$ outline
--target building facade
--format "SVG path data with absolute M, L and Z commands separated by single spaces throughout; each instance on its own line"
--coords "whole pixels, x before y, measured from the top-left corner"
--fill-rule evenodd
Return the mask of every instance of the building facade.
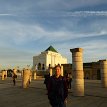
M 37 70 L 46 70 L 50 68 L 51 67 L 55 67 L 55 65 L 60 64 L 60 65 L 63 64 L 67 64 L 67 58 L 64 57 L 59 53 L 51 46 L 50 47 L 45 50 L 46 51 L 40 52 L 42 53 L 37 56 L 34 56 L 33 59 L 33 68 L 35 68 Z

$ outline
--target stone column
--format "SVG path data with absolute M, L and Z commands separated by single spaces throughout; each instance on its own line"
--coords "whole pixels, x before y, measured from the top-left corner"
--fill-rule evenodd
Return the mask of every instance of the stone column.
M 83 58 L 82 54 L 83 50 L 82 48 L 73 48 L 75 49 L 70 49 L 70 50 L 72 53 L 72 64 L 73 78 L 74 76 L 73 81 L 73 85 L 72 83 L 73 91 L 73 95 L 76 96 L 84 96 L 84 78 L 83 65 L 83 61 L 82 56 Z
M 52 76 L 52 68 L 49 69 L 50 76 Z
M 38 79 L 36 77 L 36 71 L 34 71 L 33 74 L 34 80 Z
M 5 77 L 6 73 L 4 69 L 2 72 L 2 80 L 5 80 Z
M 4 78 L 7 78 L 7 69 L 5 72 L 6 77 Z
M 102 87 L 107 88 L 107 60 L 102 60 L 98 61 L 100 62 L 100 67 L 101 75 L 101 79 Z
M 30 74 L 29 81 L 31 84 L 32 78 L 32 71 L 30 69 Z
M 61 76 L 63 76 L 63 66 L 61 64 Z
M 30 77 L 31 71 L 28 69 L 24 69 L 23 74 L 23 76 L 22 87 L 25 88 L 29 87 Z
M 16 76 L 17 74 L 17 69 L 13 69 L 13 72 Z
M 24 70 L 22 70 L 21 72 L 21 76 L 23 79 L 23 74 Z

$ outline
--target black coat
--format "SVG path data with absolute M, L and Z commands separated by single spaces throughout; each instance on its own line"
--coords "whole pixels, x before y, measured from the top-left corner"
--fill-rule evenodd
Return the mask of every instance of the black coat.
M 48 98 L 50 102 L 50 104 L 53 104 L 51 105 L 56 104 L 58 104 L 61 100 L 61 102 L 65 102 L 63 101 L 67 98 L 68 94 L 68 91 L 66 81 L 64 77 L 62 76 L 58 76 L 60 77 L 56 78 L 55 75 L 51 77 L 49 81 L 48 92 Z

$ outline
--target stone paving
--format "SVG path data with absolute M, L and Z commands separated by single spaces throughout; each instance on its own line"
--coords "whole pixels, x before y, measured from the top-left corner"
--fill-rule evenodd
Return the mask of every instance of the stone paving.
M 18 79 L 17 82 L 16 86 L 13 86 L 11 77 L 10 79 L 9 77 L 8 79 L 3 81 L 1 79 L 0 82 L 0 107 L 51 107 L 50 105 L 46 94 L 47 92 L 45 88 L 45 85 L 43 84 L 43 80 L 32 80 L 32 81 L 29 88 L 25 89 L 24 90 L 21 86 L 22 84 L 21 79 Z M 103 88 L 101 88 L 101 84 L 99 80 L 85 80 L 85 96 L 83 97 L 76 97 L 72 95 L 72 90 L 73 89 L 69 90 L 69 93 L 67 107 L 107 107 L 107 89 Z

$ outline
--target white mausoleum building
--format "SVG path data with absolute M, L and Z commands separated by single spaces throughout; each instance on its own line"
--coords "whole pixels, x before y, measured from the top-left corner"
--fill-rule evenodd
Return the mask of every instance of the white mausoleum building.
M 42 53 L 37 56 L 33 56 L 33 68 L 37 69 L 38 70 L 46 70 L 50 67 L 55 67 L 55 65 L 60 64 L 60 65 L 63 64 L 67 64 L 67 58 L 64 57 L 59 53 L 51 46 L 50 47 L 45 50 L 46 51 L 40 52 Z

